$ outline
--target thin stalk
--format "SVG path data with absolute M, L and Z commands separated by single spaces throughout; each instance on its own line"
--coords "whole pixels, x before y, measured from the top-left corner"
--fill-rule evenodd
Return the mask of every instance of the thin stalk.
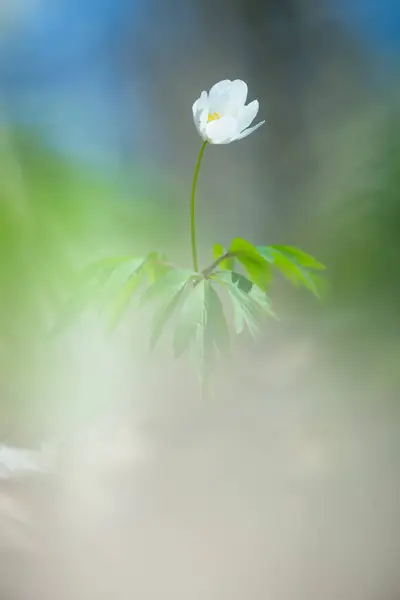
M 194 271 L 198 272 L 198 262 L 197 247 L 196 234 L 195 211 L 195 199 L 197 183 L 200 167 L 204 152 L 207 143 L 208 142 L 204 141 L 201 147 L 195 169 L 192 187 L 191 200 L 191 241 L 192 253 L 193 265 Z

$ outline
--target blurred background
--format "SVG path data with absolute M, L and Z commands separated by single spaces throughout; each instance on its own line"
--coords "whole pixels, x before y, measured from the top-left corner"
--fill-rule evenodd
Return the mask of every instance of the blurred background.
M 295 462 L 313 439 L 305 459 L 320 465 L 312 450 L 316 438 L 319 452 L 332 451 L 331 479 L 312 492 L 329 504 L 338 491 L 353 486 L 355 495 L 336 505 L 339 531 L 350 527 L 359 508 L 359 527 L 364 535 L 334 540 L 337 571 L 331 573 L 325 519 L 302 495 L 301 531 L 289 528 L 282 538 L 282 578 L 286 558 L 298 566 L 288 574 L 297 582 L 293 590 L 276 577 L 270 587 L 254 577 L 251 596 L 270 590 L 273 598 L 399 598 L 400 587 L 394 561 L 396 546 L 400 436 L 399 398 L 400 392 L 400 5 L 396 0 L 33 0 L 0 0 L 0 441 L 30 446 L 61 430 L 65 422 L 90 421 L 120 402 L 148 418 L 163 414 L 164 439 L 180 439 L 174 451 L 188 452 L 183 439 L 211 427 L 226 444 L 222 461 L 221 448 L 203 439 L 196 469 L 208 464 L 233 460 L 237 481 L 254 498 L 268 492 L 250 484 L 241 461 L 257 438 L 258 475 L 265 468 L 275 471 L 286 451 Z M 192 410 L 193 382 L 166 359 L 135 368 L 144 355 L 143 339 L 126 325 L 121 340 L 107 341 L 99 333 L 75 328 L 69 337 L 55 340 L 48 334 L 73 271 L 95 258 L 129 252 L 166 251 L 172 260 L 189 263 L 188 197 L 200 140 L 193 125 L 191 107 L 202 91 L 224 78 L 246 80 L 250 99 L 258 98 L 265 127 L 241 143 L 207 149 L 198 187 L 198 232 L 202 264 L 210 262 L 210 245 L 240 236 L 259 244 L 275 243 L 297 245 L 327 264 L 327 294 L 321 302 L 279 283 L 273 291 L 274 306 L 281 319 L 251 352 L 245 347 L 233 374 L 226 375 L 220 405 Z M 327 551 L 321 572 L 330 580 L 330 591 L 296 563 L 307 547 L 314 558 Z M 279 441 L 271 454 L 264 442 L 272 423 L 278 423 Z M 283 522 L 294 505 L 281 503 L 279 476 L 273 489 Z M 175 484 L 184 488 L 185 469 L 173 453 Z M 352 546 L 345 570 L 340 562 L 341 546 Z M 303 432 L 292 448 L 293 419 Z M 261 537 L 256 560 L 266 552 L 265 539 Z M 243 499 L 242 516 L 256 513 Z M 352 501 L 354 506 L 343 526 L 343 514 Z M 371 550 L 364 564 L 361 551 L 365 546 Z M 366 497 L 376 504 L 360 508 Z M 387 566 L 378 565 L 381 549 Z M 167 488 L 156 478 L 159 492 Z M 371 576 L 358 587 L 367 570 Z M 221 557 L 225 548 L 221 529 Z

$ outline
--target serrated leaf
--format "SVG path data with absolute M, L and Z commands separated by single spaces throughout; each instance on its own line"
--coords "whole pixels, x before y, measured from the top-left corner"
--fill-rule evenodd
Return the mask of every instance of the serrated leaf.
M 234 266 L 234 260 L 233 256 L 228 258 L 224 259 L 219 263 L 218 268 L 222 269 L 223 270 L 233 270 Z M 218 259 L 226 253 L 226 249 L 220 244 L 215 244 L 213 247 L 213 256 L 214 260 Z
M 247 326 L 251 335 L 255 338 L 259 332 L 259 310 L 249 295 L 240 290 L 236 285 L 231 283 L 228 287 L 228 292 L 231 299 L 234 311 L 234 318 L 235 330 L 237 334 L 241 334 Z
M 272 309 L 270 300 L 267 294 L 263 292 L 257 286 L 253 286 L 252 290 L 249 293 L 250 296 L 254 301 L 261 309 L 265 313 L 272 317 L 278 318 Z
M 319 296 L 318 290 L 310 272 L 298 265 L 295 261 L 277 250 L 273 249 L 272 251 L 274 258 L 274 266 L 292 283 L 297 286 L 302 285 L 311 291 L 314 295 Z
M 207 281 L 205 292 L 206 296 L 205 301 L 207 309 L 207 321 L 206 326 L 207 346 L 215 345 L 223 356 L 225 354 L 229 351 L 230 341 L 230 335 L 221 300 L 218 294 L 210 282 Z
M 238 334 L 242 333 L 246 326 L 254 339 L 259 331 L 261 323 L 269 316 L 276 317 L 272 310 L 268 296 L 257 286 L 253 286 L 250 292 L 247 293 L 240 288 L 237 283 L 233 283 L 228 274 L 223 272 L 218 274 L 218 278 L 220 282 L 226 284 L 228 288 L 229 295 L 231 299 L 234 311 L 235 332 Z
M 310 255 L 297 248 L 290 246 L 270 245 L 272 246 L 261 246 L 257 247 L 260 253 L 273 263 L 276 268 L 290 281 L 296 286 L 302 285 L 308 289 L 319 298 L 319 280 L 312 271 L 316 270 L 320 271 L 325 269 L 325 266 Z
M 90 264 L 79 272 L 74 278 L 70 295 L 60 317 L 53 330 L 53 335 L 65 327 L 75 318 L 82 314 L 86 310 L 90 304 L 96 305 L 113 273 L 116 269 L 121 268 L 128 263 L 134 268 L 131 261 L 136 261 L 137 266 L 145 260 L 142 258 L 132 258 L 132 256 L 123 256 L 121 257 L 112 257 L 96 261 Z
M 145 259 L 132 258 L 125 261 L 113 270 L 102 287 L 99 291 L 96 303 L 100 306 L 100 309 L 107 308 L 113 301 L 115 297 L 124 286 L 128 280 L 137 274 L 139 270 L 141 270 L 147 260 Z
M 231 277 L 232 283 L 236 284 L 238 288 L 242 291 L 246 293 L 248 293 L 252 290 L 253 286 L 253 283 L 249 279 L 242 275 L 238 273 L 234 272 L 232 272 Z
M 133 260 L 133 256 L 119 256 L 117 257 L 109 257 L 92 262 L 74 274 L 70 285 L 71 289 L 76 291 L 89 282 L 95 280 L 102 280 L 102 284 L 114 270 L 128 261 Z M 143 258 L 135 260 L 144 260 Z
M 308 269 L 317 270 L 324 270 L 327 268 L 323 264 L 318 261 L 312 256 L 306 253 L 300 249 L 296 247 L 283 245 L 273 245 L 269 247 L 278 251 L 286 256 L 295 260 L 299 265 Z
M 222 354 L 227 354 L 230 344 L 230 336 L 221 300 L 209 280 L 203 280 L 190 291 L 184 302 L 175 331 L 174 342 L 174 353 L 176 357 L 180 356 L 192 342 L 196 340 L 196 345 L 202 345 L 198 349 L 203 361 L 207 360 L 212 364 L 216 347 Z
M 274 257 L 272 251 L 272 246 L 256 246 L 257 251 L 268 261 L 266 262 L 273 263 L 274 261 Z
M 237 238 L 232 241 L 229 251 L 236 256 L 239 261 L 247 271 L 252 282 L 259 286 L 264 291 L 268 290 L 271 279 L 271 269 L 268 262 L 260 253 L 257 248 L 247 241 L 241 238 Z
M 96 261 L 92 263 L 88 267 L 89 269 L 94 268 L 103 268 L 107 270 L 112 271 L 116 268 L 130 261 L 136 261 L 139 263 L 143 262 L 146 259 L 143 257 L 136 257 L 129 255 L 125 255 L 123 256 L 107 257 Z
M 109 311 L 109 323 L 108 325 L 109 331 L 112 331 L 118 324 L 123 315 L 129 307 L 130 304 L 136 291 L 143 279 L 145 272 L 144 270 L 140 270 L 133 274 L 118 291 Z
M 89 290 L 93 292 L 96 286 L 100 289 L 103 287 L 115 268 L 116 268 L 128 260 L 129 260 L 133 257 L 112 257 L 93 262 L 88 265 L 77 273 L 75 276 L 71 286 L 72 292 L 72 296 L 76 296 L 86 292 L 89 295 Z
M 194 279 L 197 275 L 194 271 L 186 269 L 180 269 L 172 269 L 150 286 L 144 293 L 141 299 L 141 305 L 152 302 L 163 296 L 164 293 L 171 297 L 181 289 L 192 278 Z
M 238 285 L 232 282 L 230 274 L 221 272 L 218 276 L 218 280 L 227 286 L 230 299 L 232 303 L 234 314 L 234 320 L 235 330 L 237 334 L 242 333 L 247 326 L 251 335 L 255 338 L 259 331 L 259 323 L 261 322 L 263 315 L 263 311 L 260 305 L 259 306 L 251 296 L 251 295 L 241 290 Z M 254 287 L 251 289 L 259 289 Z
M 197 285 L 192 287 L 187 296 L 180 312 L 178 321 L 175 330 L 173 343 L 174 353 L 175 357 L 179 357 L 188 347 L 195 336 L 196 332 L 199 327 L 204 329 L 207 321 L 207 310 L 205 294 L 206 286 L 208 282 L 202 279 Z
M 158 309 L 154 316 L 152 325 L 152 329 L 150 341 L 150 347 L 152 351 L 154 349 L 162 334 L 167 323 L 172 317 L 185 291 L 187 285 L 183 285 L 167 303 Z
M 155 252 L 151 252 L 147 258 L 148 268 L 148 272 L 150 280 L 153 283 L 165 276 L 172 268 L 172 267 L 166 264 L 166 256 Z

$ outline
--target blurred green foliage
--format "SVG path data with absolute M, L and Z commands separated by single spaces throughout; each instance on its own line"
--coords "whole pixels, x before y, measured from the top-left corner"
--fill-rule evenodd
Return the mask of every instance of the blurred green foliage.
M 391 314 L 393 324 L 397 319 L 400 296 L 399 260 L 400 254 L 400 115 L 392 115 L 385 119 L 369 141 L 372 146 L 372 153 L 363 171 L 357 174 L 358 178 L 356 189 L 343 194 L 340 200 L 325 220 L 323 228 L 319 232 L 324 258 L 329 267 L 331 286 L 331 298 L 326 310 L 352 308 L 365 318 L 373 316 L 382 324 Z
M 367 134 L 356 139 L 351 148 L 358 149 L 360 160 L 349 154 L 348 161 L 350 165 L 361 165 L 350 174 L 350 181 L 333 195 L 328 189 L 327 198 L 321 198 L 319 211 L 313 223 L 314 229 L 310 235 L 310 244 L 313 249 L 318 248 L 318 255 L 326 265 L 329 279 L 329 293 L 314 313 L 305 302 L 301 307 L 307 317 L 305 327 L 310 327 L 326 340 L 332 359 L 338 368 L 346 370 L 353 376 L 357 373 L 364 380 L 378 387 L 380 400 L 388 389 L 388 395 L 393 398 L 400 383 L 400 373 L 398 366 L 400 359 L 400 275 L 400 114 L 397 107 L 391 110 L 386 107 L 380 107 L 379 116 L 373 114 L 367 126 Z
M 134 252 L 164 243 L 168 247 L 178 239 L 179 219 L 175 205 L 168 201 L 168 190 L 162 184 L 137 172 L 127 173 L 99 172 L 74 163 L 42 146 L 37 138 L 29 133 L 4 127 L 0 131 L 0 344 L 1 402 L 9 404 L 10 388 L 22 378 L 29 379 L 30 368 L 34 368 L 35 353 L 45 340 L 63 308 L 68 289 L 78 269 L 113 252 Z M 17 402 L 14 393 L 12 401 Z

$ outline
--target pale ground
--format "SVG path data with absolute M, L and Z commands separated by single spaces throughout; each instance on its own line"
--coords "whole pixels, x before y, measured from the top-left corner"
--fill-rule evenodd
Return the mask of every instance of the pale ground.
M 79 346 L 79 375 L 72 361 L 70 377 L 83 395 L 96 393 L 126 399 L 140 395 L 146 402 L 134 402 L 129 412 L 122 401 L 112 419 L 110 410 L 92 429 L 84 428 L 66 448 L 57 475 L 24 477 L 17 481 L 0 481 L 0 600 L 122 600 L 126 599 L 217 600 L 394 600 L 400 597 L 399 473 L 400 421 L 396 404 L 384 407 L 370 401 L 374 391 L 341 379 L 325 365 L 322 351 L 313 339 L 284 341 L 276 351 L 251 366 L 243 361 L 223 376 L 225 391 L 207 406 L 198 405 L 193 382 L 185 381 L 182 371 L 163 360 L 163 368 L 141 364 L 129 383 L 132 361 L 96 343 L 96 353 Z M 64 391 L 72 394 L 72 383 Z

